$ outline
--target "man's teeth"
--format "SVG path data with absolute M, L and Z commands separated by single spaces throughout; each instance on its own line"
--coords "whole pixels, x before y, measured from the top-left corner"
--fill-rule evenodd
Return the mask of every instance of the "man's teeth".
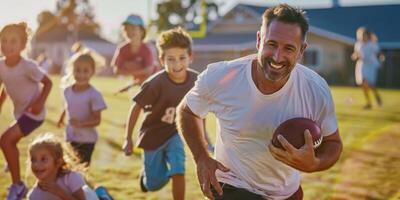
M 276 65 L 272 63 L 269 64 L 274 68 L 279 69 L 283 67 L 283 65 Z

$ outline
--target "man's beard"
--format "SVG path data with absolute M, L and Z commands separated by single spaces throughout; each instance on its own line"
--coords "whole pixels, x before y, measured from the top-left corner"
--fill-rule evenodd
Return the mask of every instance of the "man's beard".
M 284 69 L 277 69 L 273 67 L 272 67 L 270 63 L 272 63 L 276 64 L 273 59 L 266 57 L 268 58 L 264 58 L 261 63 L 259 62 L 258 62 L 261 69 L 266 79 L 273 82 L 281 80 L 287 78 L 290 74 L 290 70 L 293 68 L 291 64 L 290 63 L 285 61 L 277 64 L 278 65 L 283 65 L 282 68 Z M 272 70 L 282 70 L 281 72 L 277 73 Z

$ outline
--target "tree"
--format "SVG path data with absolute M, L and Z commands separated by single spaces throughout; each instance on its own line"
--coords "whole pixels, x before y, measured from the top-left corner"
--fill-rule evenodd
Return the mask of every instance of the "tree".
M 100 27 L 98 23 L 94 19 L 94 9 L 90 4 L 88 0 L 58 0 L 56 4 L 56 9 L 55 13 L 48 11 L 43 11 L 39 14 L 37 19 L 39 23 L 39 27 L 35 34 L 39 35 L 52 29 L 58 26 L 63 26 L 73 33 L 74 33 L 76 38 L 79 32 L 87 32 L 95 34 L 98 34 Z
M 175 0 L 167 0 L 161 2 L 157 4 L 158 19 L 152 20 L 151 25 L 156 26 L 159 31 L 167 30 L 176 26 L 181 26 L 187 28 L 190 23 L 200 24 L 200 22 L 196 22 L 195 19 L 200 17 L 204 20 L 208 21 L 213 14 L 219 17 L 218 9 L 218 5 L 213 2 L 205 2 L 206 8 L 206 12 L 205 19 L 202 18 L 201 8 L 201 4 L 203 0 L 189 0 L 185 1 Z
M 95 22 L 94 17 L 94 9 L 90 4 L 89 0 L 57 0 L 57 12 L 61 18 L 61 23 L 65 24 L 70 29 L 78 29 L 74 31 L 87 31 L 95 33 L 98 33 L 99 29 L 99 25 Z

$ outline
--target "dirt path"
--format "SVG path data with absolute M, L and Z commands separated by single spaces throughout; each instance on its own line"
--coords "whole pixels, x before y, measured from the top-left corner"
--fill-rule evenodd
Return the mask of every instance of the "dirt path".
M 400 189 L 400 124 L 397 124 L 386 129 L 382 132 L 371 137 L 353 150 L 351 152 L 341 168 L 339 177 L 336 180 L 333 186 L 335 192 L 334 192 L 331 199 L 338 200 L 390 200 L 399 199 L 398 196 Z

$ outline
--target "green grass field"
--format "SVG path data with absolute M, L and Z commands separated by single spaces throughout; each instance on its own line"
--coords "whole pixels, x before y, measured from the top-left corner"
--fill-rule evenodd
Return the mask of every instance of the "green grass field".
M 396 151 L 397 145 L 400 141 L 400 91 L 392 90 L 381 90 L 384 104 L 381 108 L 375 108 L 367 111 L 362 109 L 364 101 L 360 88 L 334 87 L 332 90 L 335 102 L 340 131 L 344 145 L 344 151 L 339 161 L 334 167 L 327 171 L 309 174 L 303 174 L 302 186 L 305 191 L 305 199 L 394 199 L 400 185 L 400 157 Z M 126 94 L 115 96 L 113 92 L 126 84 L 127 79 L 101 78 L 94 78 L 93 83 L 103 94 L 109 107 L 102 115 L 102 122 L 98 129 L 100 137 L 95 150 L 91 167 L 89 171 L 90 182 L 96 185 L 105 185 L 116 200 L 141 199 L 171 199 L 171 188 L 170 184 L 160 191 L 152 193 L 142 193 L 139 188 L 138 178 L 141 168 L 141 160 L 140 156 L 125 157 L 121 150 L 124 137 L 124 125 L 131 102 L 130 97 L 135 91 Z M 20 142 L 19 146 L 21 157 L 22 175 L 30 186 L 34 183 L 34 179 L 25 168 L 27 146 L 34 136 L 44 132 L 53 132 L 63 137 L 63 130 L 56 127 L 56 123 L 59 117 L 63 104 L 58 86 L 59 78 L 53 77 L 54 85 L 53 90 L 47 102 L 48 113 L 45 123 L 31 135 Z M 187 148 L 186 177 L 186 199 L 203 199 L 198 184 L 194 166 L 190 153 Z M 8 99 L 0 115 L 0 133 L 12 122 L 11 103 Z M 0 199 L 4 199 L 10 182 L 10 174 L 0 171 Z M 215 133 L 215 120 L 209 115 L 208 129 L 214 139 Z M 4 157 L 0 155 L 0 167 L 5 165 Z

